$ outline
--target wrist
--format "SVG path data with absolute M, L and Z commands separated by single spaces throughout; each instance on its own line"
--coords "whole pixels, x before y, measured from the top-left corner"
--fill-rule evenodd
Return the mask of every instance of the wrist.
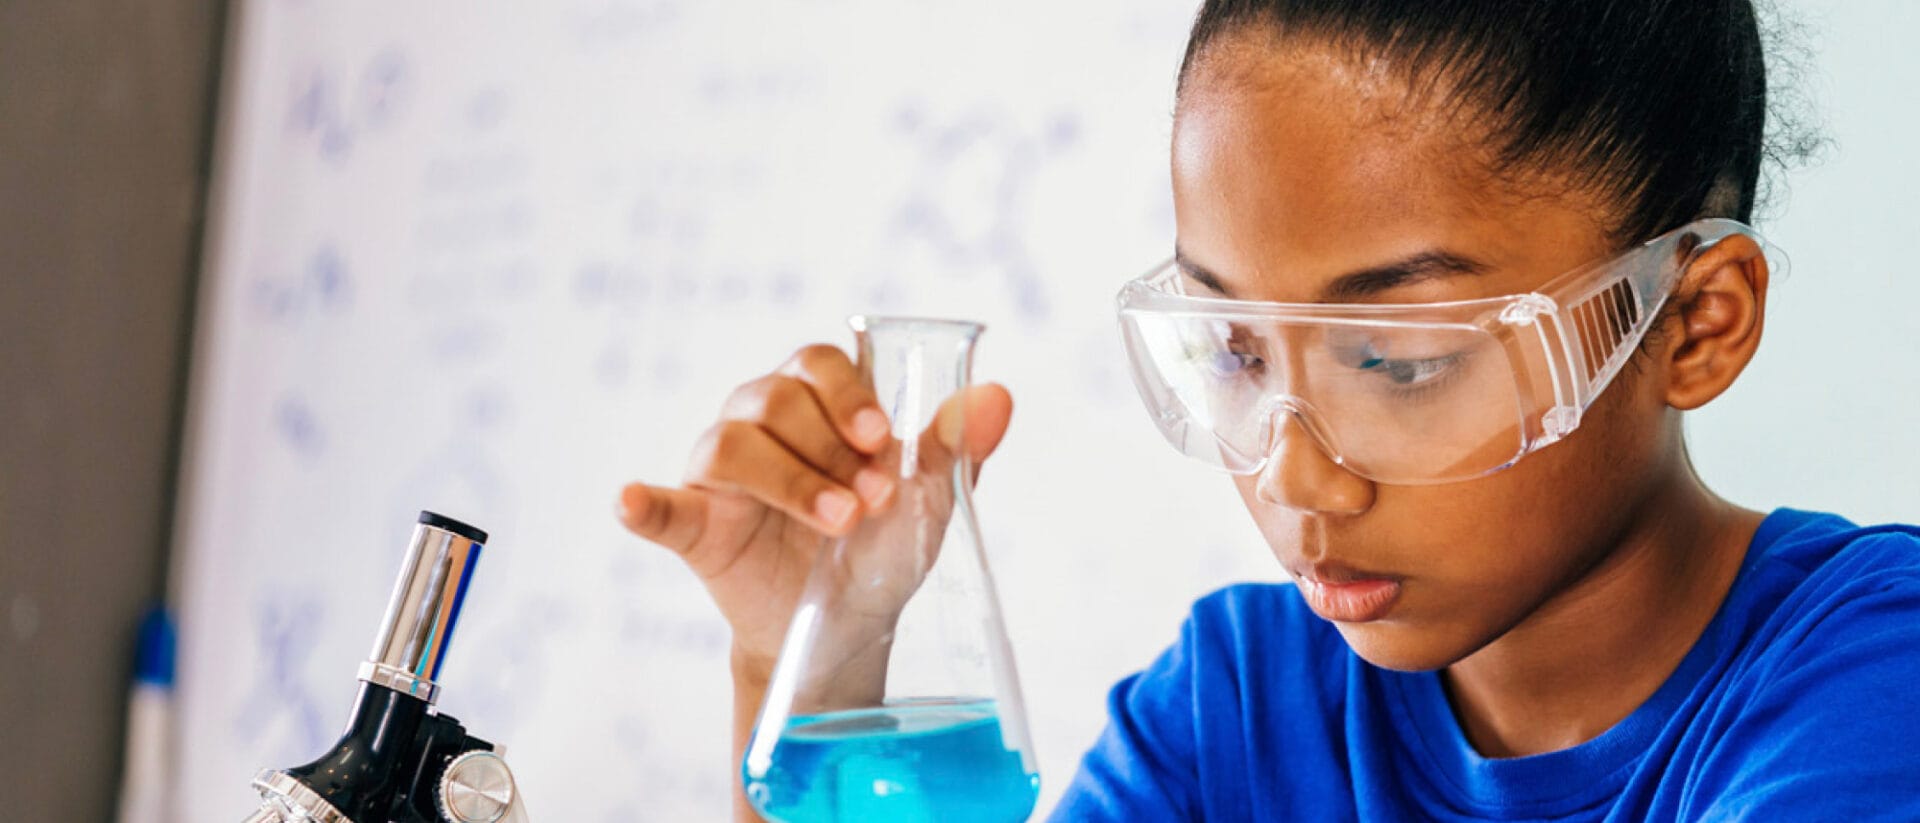
M 730 648 L 730 669 L 735 688 L 747 688 L 762 692 L 770 682 L 776 658 L 748 650 L 735 643 Z

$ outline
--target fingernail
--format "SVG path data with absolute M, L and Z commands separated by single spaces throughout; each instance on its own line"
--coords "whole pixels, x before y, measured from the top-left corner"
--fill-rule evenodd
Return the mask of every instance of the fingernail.
M 877 409 L 869 407 L 861 410 L 855 414 L 853 421 L 854 435 L 864 444 L 877 444 L 890 432 L 886 415 Z
M 882 472 L 872 469 L 861 469 L 855 476 L 853 482 L 854 488 L 870 507 L 882 506 L 894 491 L 894 481 Z
M 846 525 L 859 506 L 859 501 L 851 493 L 838 489 L 834 489 L 822 493 L 815 499 L 814 512 L 823 522 L 836 529 Z
M 632 522 L 634 518 L 634 513 L 646 499 L 646 492 L 644 487 L 637 484 L 629 484 L 623 488 L 616 502 L 616 513 L 619 519 L 626 522 Z
M 965 422 L 964 415 L 959 407 L 943 408 L 935 422 L 938 439 L 942 446 L 951 452 L 959 452 Z

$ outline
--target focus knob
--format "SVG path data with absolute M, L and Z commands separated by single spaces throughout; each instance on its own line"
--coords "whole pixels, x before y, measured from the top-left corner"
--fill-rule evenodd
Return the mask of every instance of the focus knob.
M 509 768 L 499 755 L 490 751 L 476 750 L 460 755 L 450 762 L 440 781 L 436 799 L 443 817 L 450 823 L 495 823 L 506 815 L 514 800 L 516 786 Z

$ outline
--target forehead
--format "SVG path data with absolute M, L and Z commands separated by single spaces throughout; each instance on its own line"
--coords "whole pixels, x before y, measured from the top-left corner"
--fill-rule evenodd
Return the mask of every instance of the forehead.
M 1242 37 L 1216 44 L 1191 69 L 1176 118 L 1172 159 L 1176 215 L 1182 252 L 1255 299 L 1310 301 L 1317 286 L 1344 273 L 1440 249 L 1488 263 L 1488 274 L 1467 281 L 1425 284 L 1405 299 L 1455 299 L 1521 291 L 1605 251 L 1605 239 L 1590 203 L 1539 175 L 1495 174 L 1484 135 L 1462 108 L 1445 105 L 1443 89 L 1419 93 L 1388 66 L 1327 48 Z

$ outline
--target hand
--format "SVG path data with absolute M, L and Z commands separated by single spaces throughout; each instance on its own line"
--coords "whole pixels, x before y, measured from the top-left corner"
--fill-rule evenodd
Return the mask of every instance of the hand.
M 897 477 L 882 469 L 881 459 L 894 443 L 886 417 L 852 361 L 837 347 L 820 345 L 803 348 L 776 371 L 740 386 L 726 402 L 719 421 L 700 438 L 683 485 L 675 489 L 636 483 L 623 488 L 619 509 L 621 520 L 633 533 L 676 552 L 701 580 L 733 630 L 735 674 L 763 683 L 770 675 L 790 619 L 824 538 L 848 535 L 868 514 L 890 507 L 901 491 Z M 966 455 L 976 466 L 998 446 L 1010 418 L 1012 400 L 1004 388 L 989 383 L 963 393 Z M 959 438 L 957 408 L 944 408 L 931 433 L 948 444 Z

